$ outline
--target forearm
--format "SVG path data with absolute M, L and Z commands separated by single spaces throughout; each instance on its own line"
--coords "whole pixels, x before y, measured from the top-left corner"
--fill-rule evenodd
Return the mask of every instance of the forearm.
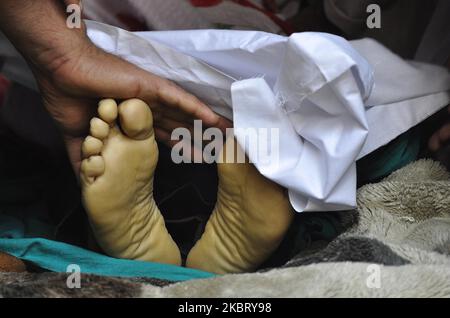
M 62 62 L 60 59 L 69 55 L 68 52 L 73 51 L 74 48 L 88 41 L 85 32 L 85 27 L 72 29 L 67 27 L 66 22 L 65 6 L 63 1 L 55 0 L 27 0 L 23 1 L 11 0 L 0 0 L 0 28 L 15 46 L 28 61 L 35 66 L 40 68 L 44 67 L 49 69 L 56 68 L 58 64 Z M 73 0 L 68 3 L 74 3 L 79 2 Z

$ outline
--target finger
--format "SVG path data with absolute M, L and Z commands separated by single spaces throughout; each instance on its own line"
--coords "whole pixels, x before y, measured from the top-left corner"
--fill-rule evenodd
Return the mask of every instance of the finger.
M 194 118 L 202 120 L 206 125 L 210 126 L 214 126 L 219 120 L 219 116 L 213 112 L 210 108 L 194 96 L 188 93 L 175 84 L 166 80 L 161 79 L 158 83 L 158 101 L 180 110 L 187 114 L 189 114 Z
M 194 123 L 195 118 L 190 115 L 185 113 L 178 109 L 174 109 L 167 106 L 162 106 L 161 108 L 154 112 L 157 112 L 160 119 L 165 118 L 169 118 L 175 121 L 189 125 L 193 125 Z
M 165 117 L 184 124 L 186 124 L 182 126 L 190 125 L 191 127 L 196 119 L 191 115 L 185 113 L 178 109 L 171 108 L 167 106 L 165 106 L 158 102 L 154 102 L 151 106 L 154 117 L 155 122 Z M 218 115 L 218 121 L 214 127 L 221 129 L 225 133 L 227 128 L 233 128 L 233 123 L 225 117 L 221 116 L 222 115 Z M 202 123 L 205 127 L 209 127 L 209 125 Z
M 450 138 L 450 123 L 449 123 L 445 125 L 439 130 L 439 138 L 442 144 L 447 142 Z
M 163 143 L 169 147 L 171 148 L 172 147 L 181 141 L 178 139 L 172 139 L 172 133 L 161 128 L 157 127 L 155 127 L 154 130 L 156 138 L 158 141 Z M 191 143 L 191 139 L 188 139 L 189 143 Z
M 154 132 L 156 137 L 158 141 L 166 145 L 167 147 L 172 148 L 176 145 L 181 142 L 188 143 L 190 144 L 190 140 L 183 140 L 185 139 L 179 140 L 173 140 L 170 133 L 164 130 L 159 128 L 155 128 Z M 183 158 L 188 158 L 190 157 L 183 153 Z
M 174 108 L 203 121 L 206 126 L 216 126 L 220 121 L 220 117 L 216 114 L 206 105 L 194 96 L 168 80 L 159 77 L 136 66 L 120 58 L 92 46 L 83 57 L 83 61 L 79 63 L 79 67 L 77 71 L 85 75 L 81 78 L 75 77 L 72 85 L 74 89 L 78 88 L 80 94 L 88 92 L 93 96 L 99 97 L 121 99 L 140 98 L 150 105 L 156 101 L 160 104 Z M 163 108 L 157 105 L 152 107 L 156 107 Z
M 82 3 L 82 0 L 64 0 L 64 3 L 68 6 L 73 4 L 80 5 L 81 7 Z
M 226 129 L 232 128 L 233 126 L 233 125 L 232 121 L 231 121 L 226 118 L 222 116 L 219 116 L 219 120 L 217 124 L 216 123 L 216 127 L 220 129 L 224 132 L 226 132 Z
M 171 142 L 172 142 L 170 133 L 160 128 L 156 127 L 154 127 L 154 130 L 155 136 L 158 141 L 163 143 L 167 145 L 168 147 L 172 147 Z
M 184 123 L 165 117 L 166 118 L 162 118 L 156 122 L 155 123 L 155 127 L 159 128 L 165 131 L 170 134 L 176 129 L 180 128 L 184 128 L 189 130 L 189 134 L 190 133 L 192 137 L 194 134 L 194 127 L 191 125 Z
M 192 139 L 187 139 L 183 138 L 178 140 L 179 139 L 172 139 L 170 133 L 164 130 L 159 128 L 155 128 L 155 135 L 158 141 L 166 145 L 167 147 L 172 148 L 176 145 L 181 144 L 184 149 L 189 149 L 191 152 L 183 152 L 182 157 L 184 162 L 188 162 L 203 163 L 203 145 L 199 145 L 195 143 Z
M 440 144 L 440 139 L 438 131 L 437 133 L 433 134 L 433 135 L 430 139 L 428 143 L 428 146 L 431 151 L 435 152 L 439 150 L 441 145 Z

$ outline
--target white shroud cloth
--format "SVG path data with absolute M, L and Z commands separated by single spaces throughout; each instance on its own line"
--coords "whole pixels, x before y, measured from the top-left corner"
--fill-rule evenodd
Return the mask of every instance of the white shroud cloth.
M 450 103 L 450 75 L 446 69 L 432 65 L 404 61 L 373 40 L 367 39 L 349 42 L 337 36 L 321 33 L 299 33 L 286 37 L 262 32 L 213 30 L 140 32 L 133 33 L 103 24 L 87 21 L 88 35 L 97 46 L 157 75 L 174 81 L 206 102 L 217 112 L 233 120 L 237 139 L 262 174 L 288 189 L 291 204 L 296 211 L 325 211 L 350 209 L 356 205 L 356 160 L 384 145 Z M 259 160 L 245 142 L 245 128 L 279 128 L 279 147 L 268 144 L 267 152 L 279 150 L 278 162 Z

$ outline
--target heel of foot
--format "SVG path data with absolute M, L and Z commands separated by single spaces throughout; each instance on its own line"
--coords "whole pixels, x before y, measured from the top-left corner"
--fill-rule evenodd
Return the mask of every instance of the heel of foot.
M 206 227 L 203 235 L 188 255 L 187 266 L 219 273 L 234 273 L 250 271 L 254 270 L 267 259 L 280 243 L 293 220 L 294 213 L 289 202 L 288 197 L 283 188 L 262 176 L 252 164 L 246 158 L 246 163 L 224 163 L 218 164 L 219 183 L 218 199 L 214 210 Z M 221 156 L 226 158 L 226 149 L 240 146 L 233 140 L 228 139 Z

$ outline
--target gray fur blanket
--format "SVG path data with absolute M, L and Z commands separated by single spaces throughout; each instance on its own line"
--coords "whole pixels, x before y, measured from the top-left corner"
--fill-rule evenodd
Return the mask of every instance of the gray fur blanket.
M 421 160 L 399 170 L 379 183 L 364 186 L 358 190 L 358 207 L 356 211 L 340 212 L 342 223 L 353 222 L 348 230 L 324 248 L 316 252 L 304 251 L 281 268 L 255 273 L 223 276 L 211 279 L 174 283 L 151 280 L 134 280 L 84 275 L 81 279 L 81 289 L 70 289 L 66 287 L 66 274 L 47 273 L 39 274 L 0 274 L 0 296 L 9 297 L 217 297 L 450 297 L 450 177 L 446 170 L 437 163 L 429 160 Z

